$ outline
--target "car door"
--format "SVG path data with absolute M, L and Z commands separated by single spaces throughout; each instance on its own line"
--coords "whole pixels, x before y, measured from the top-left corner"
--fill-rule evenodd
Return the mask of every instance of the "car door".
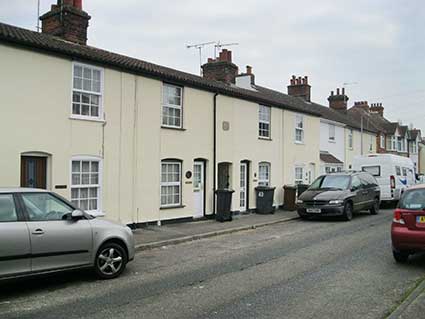
M 92 230 L 89 221 L 85 218 L 77 220 L 71 218 L 72 207 L 58 197 L 48 192 L 40 192 L 36 193 L 21 193 L 21 199 L 27 215 L 29 232 L 30 234 L 32 261 L 32 271 L 41 271 L 87 265 L 91 263 L 92 249 Z
M 361 174 L 360 176 L 360 180 L 363 186 L 363 197 L 364 203 L 363 208 L 369 208 L 373 205 L 375 197 L 375 187 L 373 179 L 373 177 L 367 174 Z
M 357 211 L 363 209 L 364 205 L 364 197 L 365 199 L 363 186 L 358 176 L 354 175 L 355 176 L 352 176 L 351 184 L 351 188 L 353 205 L 354 210 Z
M 14 196 L 13 194 L 0 193 L 0 277 L 4 277 L 12 275 L 18 275 L 24 273 L 30 272 L 31 268 L 31 262 L 30 255 L 31 253 L 29 233 L 27 225 L 20 211 Z

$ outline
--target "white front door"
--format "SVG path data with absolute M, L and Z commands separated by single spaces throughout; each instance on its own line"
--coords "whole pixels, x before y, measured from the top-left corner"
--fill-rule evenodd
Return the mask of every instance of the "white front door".
M 194 164 L 193 177 L 193 189 L 195 209 L 194 218 L 200 218 L 204 217 L 204 162 L 195 162 Z
M 247 208 L 247 164 L 245 163 L 241 163 L 240 168 L 240 212 L 246 212 Z

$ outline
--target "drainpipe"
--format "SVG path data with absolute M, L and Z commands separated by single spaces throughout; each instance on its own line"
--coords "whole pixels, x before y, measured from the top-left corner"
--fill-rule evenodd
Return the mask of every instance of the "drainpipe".
M 217 99 L 218 93 L 214 93 L 213 106 L 213 216 L 215 216 L 216 212 L 216 191 L 217 187 L 216 183 L 217 159 L 217 138 L 216 134 L 217 128 L 216 130 L 217 124 Z

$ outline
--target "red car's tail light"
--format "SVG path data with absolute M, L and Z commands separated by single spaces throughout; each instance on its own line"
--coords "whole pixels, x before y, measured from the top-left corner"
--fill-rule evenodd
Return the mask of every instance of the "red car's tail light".
M 405 225 L 405 221 L 404 220 L 402 217 L 402 211 L 398 209 L 397 208 L 394 212 L 394 215 L 393 222 L 399 224 Z
M 390 183 L 391 189 L 395 189 L 396 185 L 395 181 L 395 177 L 394 176 L 390 176 Z

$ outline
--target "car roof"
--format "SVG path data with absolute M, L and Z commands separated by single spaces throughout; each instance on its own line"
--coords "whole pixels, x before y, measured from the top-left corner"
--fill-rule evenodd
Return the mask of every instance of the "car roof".
M 406 191 L 418 189 L 425 189 L 425 184 L 418 184 L 420 185 L 415 185 L 410 187 L 407 189 L 406 190 Z
M 0 188 L 0 194 L 3 193 L 27 193 L 42 192 L 46 192 L 48 191 L 43 189 L 29 188 L 20 187 L 16 188 Z

